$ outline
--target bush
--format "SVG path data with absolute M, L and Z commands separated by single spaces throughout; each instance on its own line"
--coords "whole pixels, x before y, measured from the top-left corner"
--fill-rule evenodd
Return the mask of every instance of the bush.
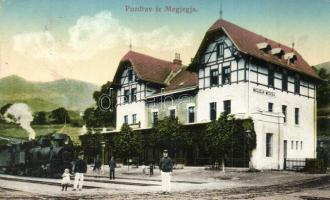
M 323 160 L 317 159 L 306 159 L 306 165 L 304 169 L 305 172 L 315 174 L 319 174 L 326 173 L 327 168 Z

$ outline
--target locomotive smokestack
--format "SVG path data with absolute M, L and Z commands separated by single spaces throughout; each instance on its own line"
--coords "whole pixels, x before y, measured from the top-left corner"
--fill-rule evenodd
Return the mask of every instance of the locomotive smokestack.
M 16 103 L 11 106 L 8 109 L 4 115 L 6 121 L 15 123 L 20 124 L 20 126 L 28 132 L 29 136 L 29 140 L 31 140 L 35 139 L 35 132 L 30 125 L 33 120 L 33 117 L 28 106 L 26 104 L 22 103 Z

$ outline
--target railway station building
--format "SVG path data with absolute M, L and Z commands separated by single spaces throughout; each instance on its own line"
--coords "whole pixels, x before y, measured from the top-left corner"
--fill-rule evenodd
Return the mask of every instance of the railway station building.
M 121 60 L 113 81 L 117 86 L 117 117 L 116 128 L 118 132 L 124 123 L 128 124 L 135 130 L 147 130 L 152 128 L 153 124 L 165 116 L 176 117 L 182 124 L 191 125 L 206 124 L 217 119 L 221 113 L 232 114 L 237 118 L 253 118 L 256 134 L 256 149 L 252 152 L 251 163 L 254 168 L 261 169 L 283 169 L 284 158 L 316 158 L 316 85 L 319 79 L 312 68 L 295 49 L 266 38 L 222 19 L 219 19 L 208 29 L 193 59 L 195 64 L 188 67 L 183 65 L 177 53 L 173 61 L 167 61 L 130 50 Z

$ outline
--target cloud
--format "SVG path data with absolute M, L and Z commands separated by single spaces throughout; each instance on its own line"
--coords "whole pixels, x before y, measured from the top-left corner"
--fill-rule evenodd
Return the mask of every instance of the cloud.
M 114 48 L 120 41 L 121 43 L 124 36 L 128 34 L 129 30 L 126 28 L 121 26 L 118 20 L 112 17 L 110 12 L 104 11 L 92 17 L 86 16 L 79 18 L 76 24 L 69 29 L 69 34 L 70 38 L 68 44 L 75 50 L 82 50 L 91 47 L 95 50 L 99 50 L 108 49 Z
M 16 51 L 21 52 L 33 57 L 34 58 L 50 59 L 54 59 L 58 50 L 57 45 L 57 43 L 55 39 L 51 33 L 47 31 L 43 32 L 23 33 L 22 33 L 14 35 L 13 38 L 14 43 L 13 44 L 13 49 Z
M 17 34 L 13 36 L 13 44 L 14 50 L 36 59 L 44 59 L 52 61 L 57 60 L 63 60 L 68 62 L 72 62 L 78 60 L 83 60 L 90 59 L 96 55 L 106 51 L 117 50 L 115 49 L 124 45 L 128 45 L 130 38 L 132 39 L 134 47 L 138 47 L 142 49 L 163 51 L 176 50 L 191 46 L 192 44 L 192 33 L 188 33 L 174 34 L 168 26 L 164 26 L 150 31 L 145 31 L 137 32 L 130 28 L 122 25 L 119 20 L 113 17 L 110 11 L 103 11 L 93 16 L 83 16 L 78 19 L 74 25 L 68 28 L 68 40 L 63 43 L 58 40 L 48 31 L 41 32 L 23 33 Z

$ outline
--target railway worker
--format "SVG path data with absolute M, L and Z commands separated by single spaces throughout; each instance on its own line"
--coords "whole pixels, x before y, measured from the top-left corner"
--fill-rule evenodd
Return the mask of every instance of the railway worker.
M 165 149 L 163 152 L 163 156 L 160 161 L 159 166 L 160 171 L 161 169 L 162 184 L 162 188 L 163 194 L 170 193 L 171 185 L 170 187 L 171 178 L 171 174 L 173 167 L 173 163 L 171 159 L 168 155 L 168 151 Z
M 153 176 L 154 172 L 153 173 L 154 169 L 154 161 L 151 161 L 149 165 L 149 171 L 150 169 L 149 175 L 152 176 Z
M 87 163 L 82 159 L 82 155 L 81 154 L 75 164 L 74 168 L 75 178 L 74 183 L 74 187 L 73 191 L 75 191 L 79 188 L 80 192 L 82 190 L 84 177 L 84 173 L 88 172 L 87 171 Z
M 116 163 L 113 156 L 112 158 L 111 156 L 111 160 L 109 162 L 110 178 L 111 181 L 111 179 L 115 180 L 115 173 Z
M 102 163 L 98 155 L 94 163 L 94 167 L 93 170 L 96 178 L 99 178 L 100 176 L 101 171 Z

